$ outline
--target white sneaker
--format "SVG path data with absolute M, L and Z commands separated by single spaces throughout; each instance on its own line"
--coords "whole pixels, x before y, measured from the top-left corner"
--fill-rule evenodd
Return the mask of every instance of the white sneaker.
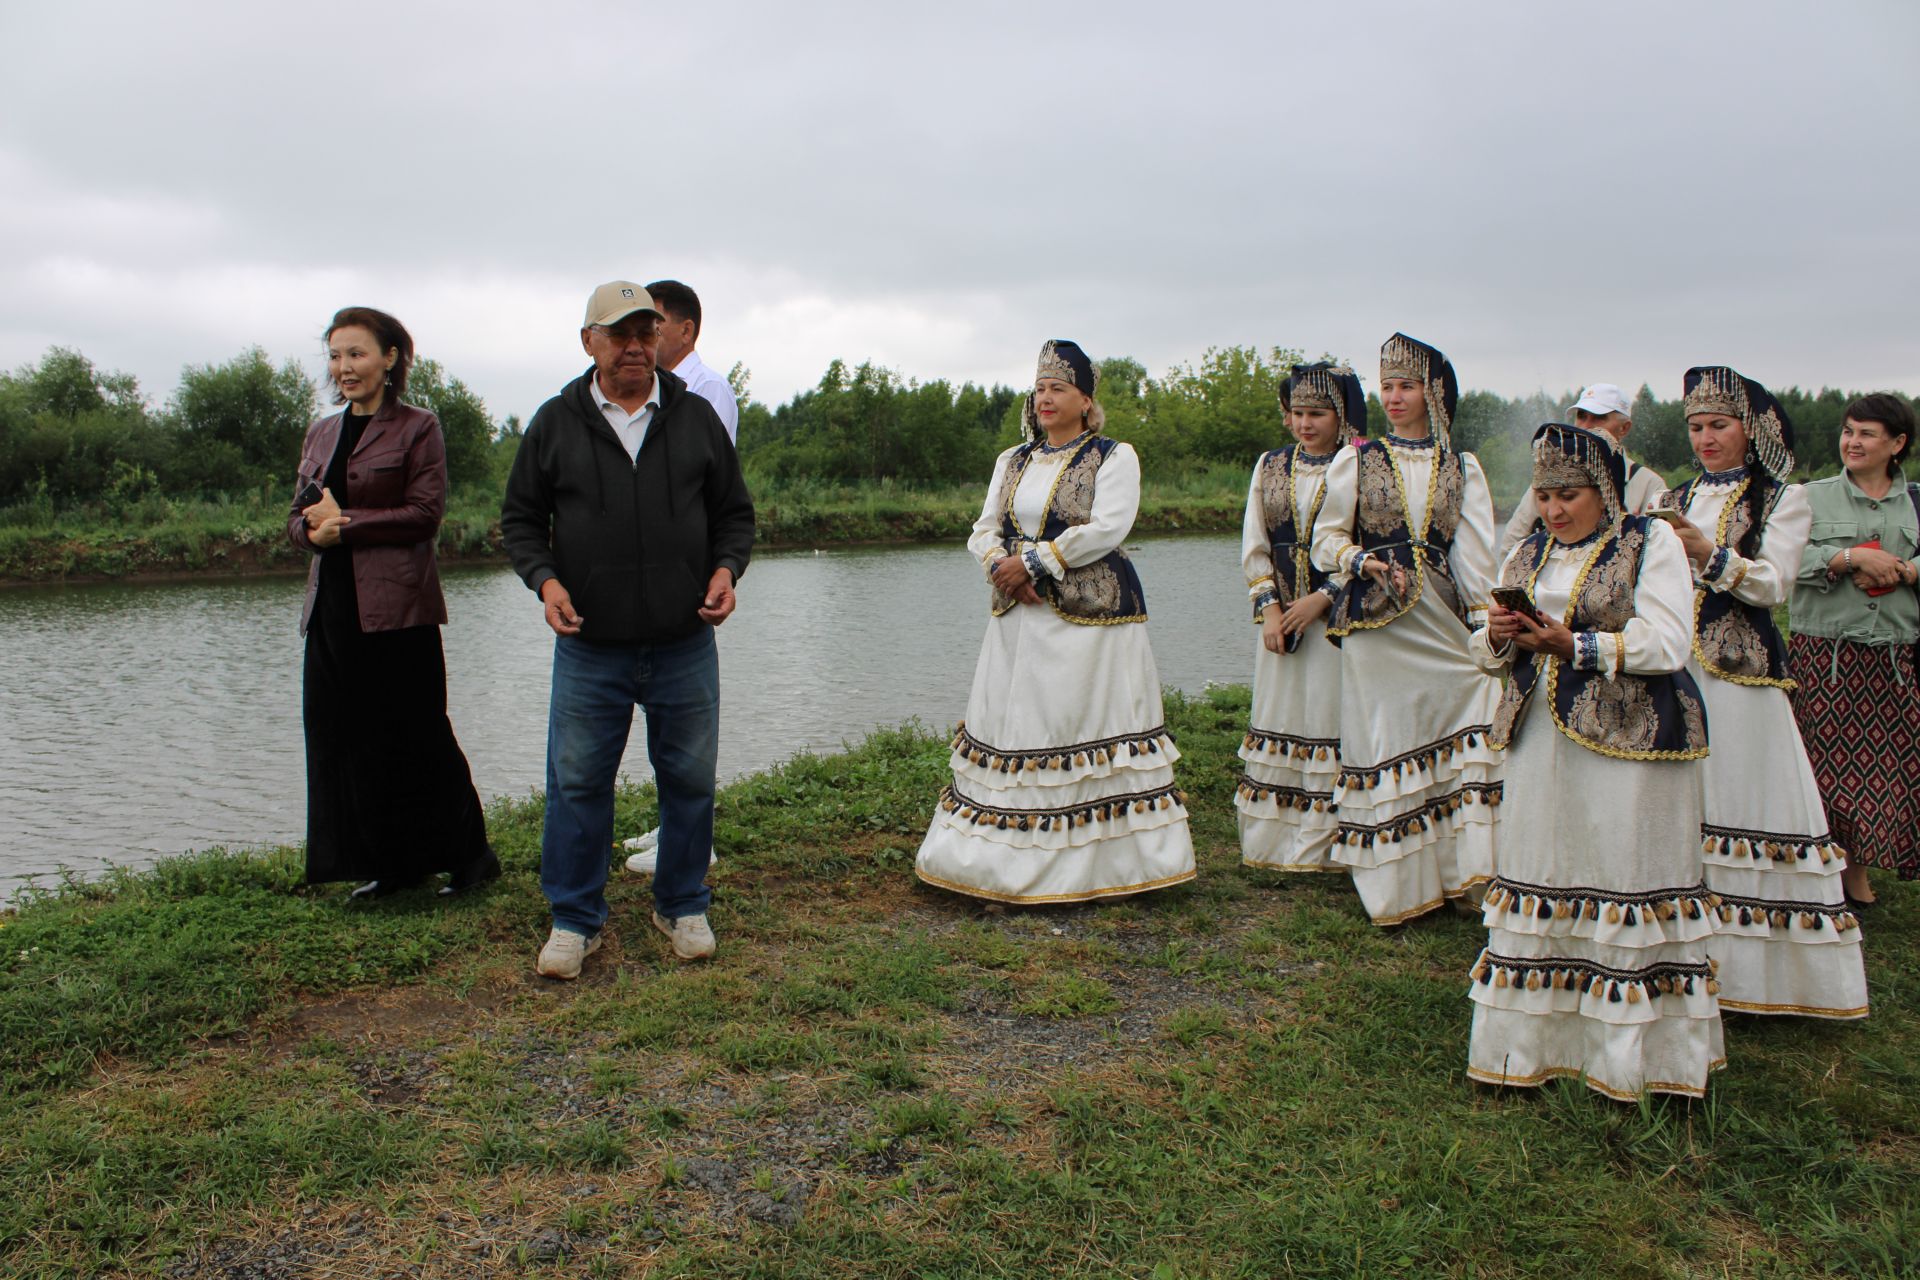
M 716 948 L 716 940 L 704 913 L 669 920 L 655 911 L 652 917 L 655 927 L 668 936 L 671 941 L 674 954 L 681 960 L 696 960 L 712 957 Z
M 541 976 L 564 980 L 572 980 L 578 977 L 585 957 L 598 950 L 601 945 L 601 935 L 588 936 L 555 927 L 540 952 L 535 971 Z
M 626 858 L 624 865 L 629 874 L 640 876 L 651 876 L 657 869 L 657 831 L 625 841 L 622 847 L 637 850 Z M 717 863 L 717 854 L 709 852 L 709 867 Z

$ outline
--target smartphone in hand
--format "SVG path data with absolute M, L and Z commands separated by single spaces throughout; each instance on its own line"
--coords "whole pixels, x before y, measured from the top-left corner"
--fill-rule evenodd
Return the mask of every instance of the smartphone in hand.
M 1542 616 L 1525 588 L 1512 586 L 1499 586 L 1492 589 L 1491 594 L 1493 601 L 1509 611 L 1519 613 L 1529 618 L 1537 624 L 1543 621 Z

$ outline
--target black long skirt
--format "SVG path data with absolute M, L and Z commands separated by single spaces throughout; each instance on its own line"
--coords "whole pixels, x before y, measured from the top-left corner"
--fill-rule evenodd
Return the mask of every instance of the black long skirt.
M 307 880 L 312 883 L 353 878 L 405 883 L 470 864 L 484 855 L 487 845 L 483 811 L 466 760 L 447 717 L 445 666 L 439 627 L 430 625 L 364 634 L 345 611 L 316 606 L 306 643 L 302 688 L 308 799 Z

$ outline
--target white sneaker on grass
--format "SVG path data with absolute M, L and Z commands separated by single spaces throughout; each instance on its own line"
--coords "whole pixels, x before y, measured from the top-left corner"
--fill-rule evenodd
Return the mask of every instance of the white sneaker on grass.
M 540 952 L 535 971 L 541 976 L 563 980 L 574 980 L 580 975 L 584 958 L 601 948 L 601 938 L 598 934 L 588 937 L 579 933 L 554 927 Z
M 649 876 L 654 873 L 657 863 L 657 853 L 658 829 L 656 828 L 638 836 L 622 841 L 621 847 L 633 851 L 625 860 L 625 869 L 629 874 Z M 717 862 L 717 854 L 709 852 L 709 866 Z
M 716 948 L 716 941 L 705 914 L 689 915 L 670 920 L 655 911 L 652 917 L 654 925 L 670 939 L 675 956 L 682 960 L 696 960 L 712 957 Z

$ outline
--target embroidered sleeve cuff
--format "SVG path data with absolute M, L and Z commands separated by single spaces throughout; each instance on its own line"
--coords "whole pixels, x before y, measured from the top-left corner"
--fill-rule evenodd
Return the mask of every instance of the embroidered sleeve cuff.
M 1701 581 L 1717 590 L 1730 591 L 1746 573 L 1747 562 L 1724 547 L 1718 547 L 1709 558 L 1701 574 Z
M 1347 549 L 1343 554 L 1343 558 L 1350 557 L 1346 561 L 1345 570 L 1351 576 L 1359 576 L 1365 564 L 1372 554 L 1356 546 Z
M 1599 638 L 1595 633 L 1581 632 L 1574 635 L 1575 653 L 1572 665 L 1576 670 L 1587 671 L 1599 671 L 1603 670 Z
M 1048 577 L 1061 578 L 1067 569 L 1054 542 L 1049 541 L 1035 544 L 1034 550 L 1035 558 Z
M 1253 606 L 1256 616 L 1261 615 L 1266 607 L 1279 603 L 1278 592 L 1270 585 L 1253 597 Z
M 1249 585 L 1249 598 L 1257 600 L 1263 592 L 1270 594 L 1274 590 L 1275 580 L 1270 574 L 1252 581 Z
M 1022 559 L 1031 580 L 1037 584 L 1042 578 L 1053 576 L 1048 574 L 1041 560 L 1038 547 L 1029 545 L 1022 550 Z

